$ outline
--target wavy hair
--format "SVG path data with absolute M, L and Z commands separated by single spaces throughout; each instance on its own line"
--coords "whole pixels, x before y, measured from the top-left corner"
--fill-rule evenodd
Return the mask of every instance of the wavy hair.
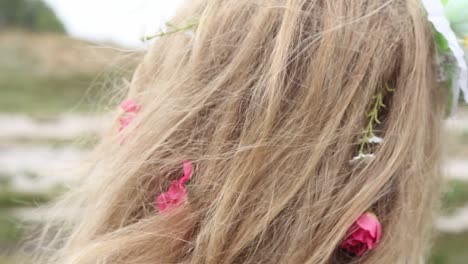
M 106 133 L 95 150 L 82 185 L 66 197 L 59 205 L 75 208 L 72 219 L 51 221 L 46 229 L 48 243 L 42 261 L 49 264 L 126 263 L 138 264 L 163 263 L 207 264 L 232 263 L 333 264 L 356 263 L 424 263 L 431 234 L 432 215 L 437 205 L 440 183 L 439 162 L 444 92 L 437 84 L 431 28 L 418 1 L 406 0 L 191 0 L 185 2 L 170 24 L 183 26 L 196 21 L 193 32 L 179 32 L 162 36 L 155 41 L 136 71 L 129 88 L 129 95 L 143 106 L 133 125 L 126 130 L 124 145 L 115 126 Z M 377 249 L 360 258 L 351 258 L 338 248 L 347 230 L 361 213 L 372 209 L 383 225 L 383 238 Z M 395 90 L 384 97 L 386 107 L 379 113 L 380 123 L 375 129 L 385 142 L 372 148 L 375 157 L 371 162 L 350 163 L 359 150 L 359 142 L 367 122 L 366 116 L 378 92 L 387 85 Z M 179 177 L 182 163 L 187 158 L 196 166 L 189 186 L 188 203 L 166 215 L 155 210 L 155 197 L 167 188 L 171 181 Z M 49 231 L 55 231 L 51 245 Z

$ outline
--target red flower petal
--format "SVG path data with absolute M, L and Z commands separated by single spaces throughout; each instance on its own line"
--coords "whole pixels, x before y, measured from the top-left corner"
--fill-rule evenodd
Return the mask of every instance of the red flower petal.
M 190 161 L 185 161 L 183 167 L 184 171 L 184 175 L 181 179 L 177 181 L 173 181 L 169 187 L 167 192 L 165 192 L 159 195 L 156 200 L 156 205 L 159 211 L 163 213 L 186 202 L 188 194 L 186 187 L 186 183 L 189 181 L 192 176 L 193 167 Z
M 345 250 L 357 256 L 362 256 L 366 252 L 375 248 L 381 238 L 381 227 L 380 223 L 375 215 L 371 213 L 364 213 L 358 218 L 348 231 L 347 238 L 341 243 L 340 247 Z
M 180 183 L 184 185 L 190 180 L 192 176 L 193 166 L 191 162 L 189 161 L 184 161 L 183 168 L 184 172 L 184 176 L 180 179 Z
M 168 191 L 159 195 L 157 198 L 156 203 L 158 208 L 160 212 L 164 212 L 181 204 L 185 202 L 186 201 L 187 193 L 186 187 L 182 185 L 177 181 L 175 181 L 171 183 L 171 184 Z

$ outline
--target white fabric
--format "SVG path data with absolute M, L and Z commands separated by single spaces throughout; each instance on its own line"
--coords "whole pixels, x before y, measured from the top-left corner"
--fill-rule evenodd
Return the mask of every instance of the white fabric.
M 458 70 L 455 74 L 455 78 L 452 83 L 453 101 L 452 116 L 456 112 L 461 89 L 463 91 L 465 102 L 468 102 L 468 68 L 464 56 L 464 51 L 459 42 L 454 32 L 451 28 L 450 23 L 445 14 L 444 6 L 440 0 L 421 0 L 428 14 L 428 20 L 434 25 L 435 29 L 447 39 L 449 47 L 452 52 L 457 64 Z

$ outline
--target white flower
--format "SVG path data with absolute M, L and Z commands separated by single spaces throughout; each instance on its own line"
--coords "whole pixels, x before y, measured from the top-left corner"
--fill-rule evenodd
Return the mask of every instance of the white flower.
M 375 155 L 371 153 L 372 154 L 368 154 L 360 153 L 359 155 L 354 157 L 350 162 L 353 163 L 364 160 L 367 161 L 369 161 L 375 158 Z
M 193 30 L 189 29 L 189 30 L 184 31 L 185 36 L 187 36 L 189 38 L 193 38 L 195 34 Z
M 383 143 L 384 140 L 382 140 L 384 139 L 377 136 L 373 136 L 367 140 L 368 143 L 372 143 L 379 144 Z

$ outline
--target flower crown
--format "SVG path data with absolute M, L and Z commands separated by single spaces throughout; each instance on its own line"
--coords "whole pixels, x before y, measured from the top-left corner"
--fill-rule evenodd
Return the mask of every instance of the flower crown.
M 439 56 L 438 60 L 439 64 L 439 70 L 442 76 L 441 81 L 447 81 L 451 87 L 452 98 L 449 104 L 451 115 L 455 115 L 460 94 L 460 90 L 463 91 L 464 101 L 468 103 L 468 8 L 468 0 L 421 0 L 424 7 L 427 13 L 428 19 L 433 25 L 435 33 L 435 39 L 437 44 Z

